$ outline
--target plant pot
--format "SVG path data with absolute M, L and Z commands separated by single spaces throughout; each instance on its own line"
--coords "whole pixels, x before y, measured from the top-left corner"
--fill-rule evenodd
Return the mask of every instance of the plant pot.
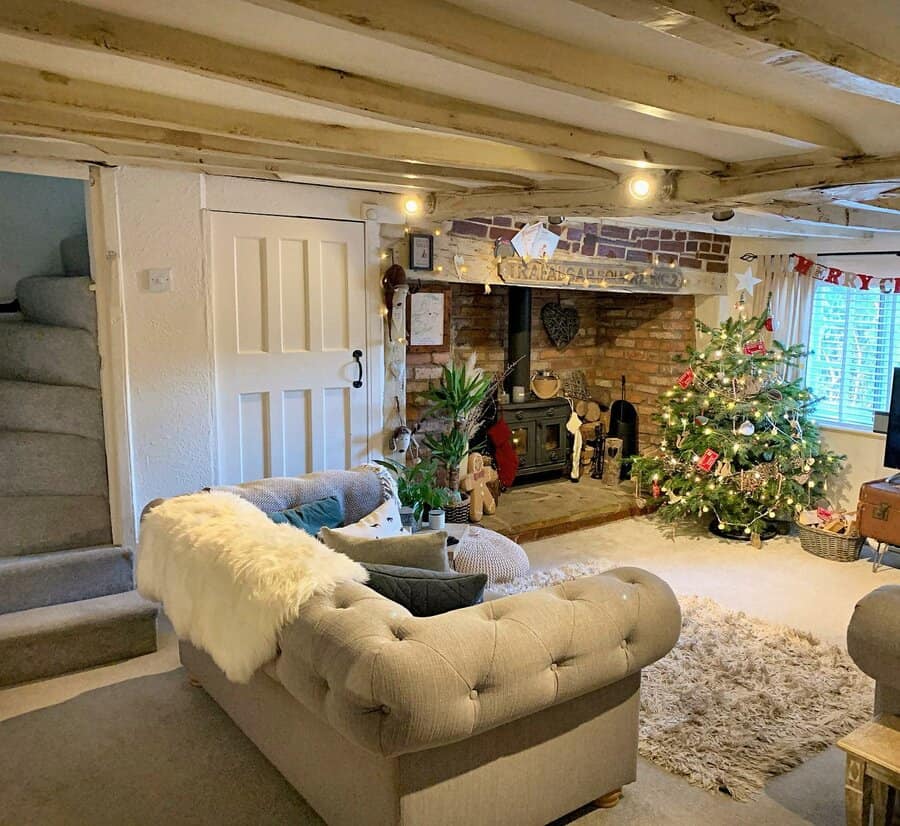
M 429 528 L 436 531 L 444 529 L 446 518 L 445 510 L 438 508 L 429 510 L 428 523 Z
M 418 527 L 416 521 L 413 507 L 409 506 L 401 506 L 399 510 L 401 519 L 401 524 L 408 529 L 410 533 L 415 533 Z
M 446 515 L 446 522 L 456 524 L 469 522 L 470 504 L 468 494 L 462 494 L 462 503 L 455 505 L 448 505 L 444 508 Z

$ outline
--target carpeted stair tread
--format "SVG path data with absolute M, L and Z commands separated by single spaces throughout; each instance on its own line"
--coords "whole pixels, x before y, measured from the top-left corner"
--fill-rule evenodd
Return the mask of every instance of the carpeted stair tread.
M 31 276 L 19 280 L 16 286 L 16 295 L 25 319 L 35 323 L 82 329 L 95 333 L 97 328 L 95 296 L 90 289 L 91 281 L 89 277 L 65 276 Z
M 21 556 L 75 548 L 108 545 L 112 541 L 109 505 L 106 496 L 30 496 L 0 497 L 0 525 L 4 526 L 0 534 L 0 558 Z
M 86 330 L 32 323 L 26 322 L 0 324 L 0 378 L 55 384 L 99 388 L 99 356 L 95 336 Z
M 86 495 L 105 496 L 107 492 L 106 459 L 103 442 L 72 435 L 26 432 L 0 432 L 0 467 L 4 467 L 4 473 L 0 475 L 0 496 L 53 495 Z
M 55 552 L 18 557 L 0 558 L 0 615 L 126 592 L 134 589 L 133 572 L 133 558 L 131 552 L 120 547 L 108 546 Z
M 0 380 L 0 430 L 63 433 L 100 440 L 104 438 L 101 398 L 99 391 L 91 388 L 48 384 L 26 381 Z
M 155 651 L 157 606 L 145 600 L 134 590 L 125 593 L 0 615 L 0 686 L 6 686 L 126 659 Z

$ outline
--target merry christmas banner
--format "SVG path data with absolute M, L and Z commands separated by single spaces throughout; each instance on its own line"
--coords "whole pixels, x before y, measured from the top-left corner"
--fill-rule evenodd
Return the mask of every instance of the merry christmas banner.
M 864 291 L 879 291 L 885 294 L 900 294 L 900 277 L 881 277 L 847 271 L 834 267 L 826 267 L 798 254 L 791 254 L 792 270 L 799 275 L 813 278 L 827 283 Z

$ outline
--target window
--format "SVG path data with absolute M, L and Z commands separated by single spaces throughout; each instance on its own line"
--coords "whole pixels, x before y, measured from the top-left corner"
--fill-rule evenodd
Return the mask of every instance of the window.
M 807 360 L 806 383 L 819 400 L 814 418 L 821 423 L 868 429 L 872 427 L 874 411 L 888 409 L 893 366 L 900 366 L 900 335 L 895 332 L 900 319 L 900 297 L 874 290 L 864 291 L 818 282 L 814 294 L 809 345 L 811 353 Z M 872 271 L 837 262 L 838 267 L 853 271 Z

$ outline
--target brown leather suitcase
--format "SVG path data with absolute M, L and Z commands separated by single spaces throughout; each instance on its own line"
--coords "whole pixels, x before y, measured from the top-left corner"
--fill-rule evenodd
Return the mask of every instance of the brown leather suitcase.
M 900 546 L 900 485 L 889 484 L 883 480 L 875 480 L 861 485 L 857 515 L 859 534 L 865 537 L 895 546 Z

